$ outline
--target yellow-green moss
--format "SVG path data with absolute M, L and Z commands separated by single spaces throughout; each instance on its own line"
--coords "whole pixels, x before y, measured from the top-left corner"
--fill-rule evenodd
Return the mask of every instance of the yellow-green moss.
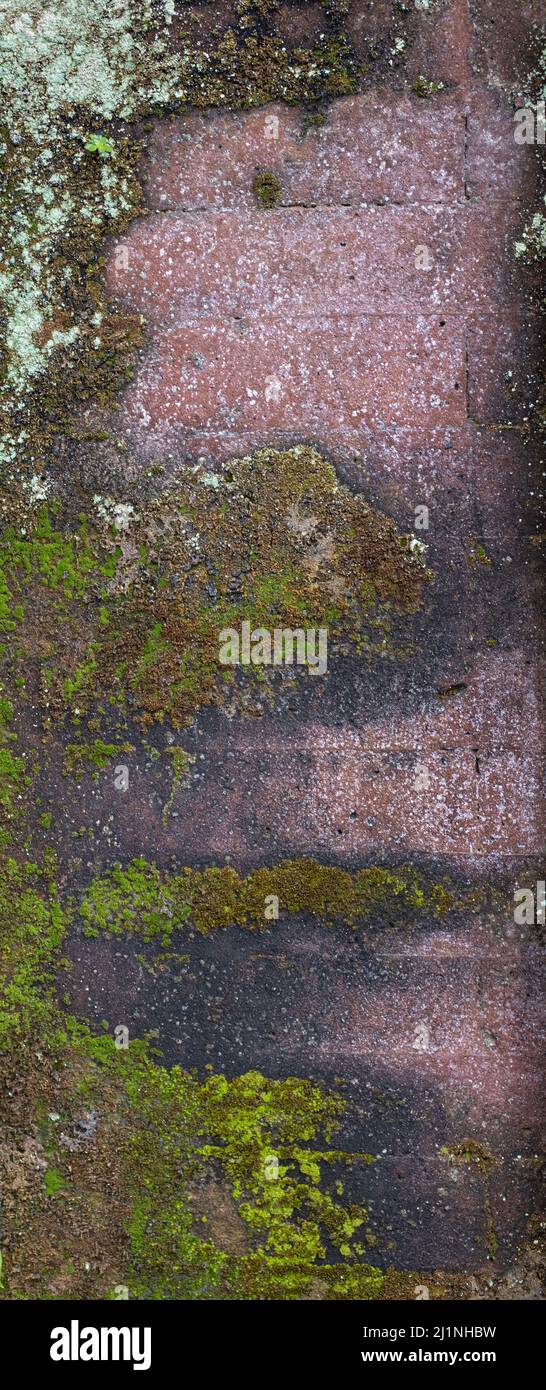
M 368 1259 L 377 1239 L 364 1206 L 345 1199 L 344 1168 L 376 1161 L 371 1153 L 346 1153 L 334 1143 L 346 1102 L 301 1077 L 275 1081 L 253 1071 L 230 1080 L 218 1074 L 201 1080 L 194 1074 L 160 1066 L 147 1043 L 132 1040 L 127 1051 L 117 1049 L 111 1036 L 97 1036 L 61 1009 L 51 985 L 71 916 L 70 903 L 58 901 L 55 856 L 48 851 L 41 869 L 6 859 L 0 883 L 0 964 L 3 1002 L 0 1017 L 0 1069 L 4 1071 L 17 1044 L 25 1096 L 24 1132 L 37 1132 L 47 1164 L 35 1164 L 29 1198 L 25 1181 L 7 1218 L 6 1237 L 9 1252 L 30 1221 L 30 1249 L 7 1261 L 4 1297 L 51 1297 L 62 1269 L 63 1288 L 76 1297 L 108 1297 L 121 1281 L 135 1298 L 205 1300 L 314 1299 L 368 1300 L 403 1295 L 409 1277 L 379 1270 Z M 288 861 L 242 878 L 226 868 L 162 877 L 154 866 L 139 861 L 92 883 L 85 900 L 90 928 L 135 929 L 137 914 L 145 935 L 168 934 L 192 913 L 193 925 L 203 932 L 228 920 L 259 927 L 264 896 L 276 892 L 287 909 L 357 921 L 360 914 L 397 896 L 407 907 L 426 910 L 433 896 L 413 870 L 364 869 L 354 874 L 304 861 Z M 78 1222 L 91 1231 L 100 1255 L 91 1288 L 67 1233 Z M 481 1144 L 467 1139 L 443 1156 L 488 1169 L 494 1161 Z M 80 1157 L 80 1139 L 70 1137 L 83 1112 L 101 1117 L 87 1158 Z M 488 1223 L 488 1255 L 493 1258 L 494 1232 Z M 25 1258 L 29 1283 L 21 1282 Z
M 127 1282 L 132 1296 L 148 1298 L 239 1299 L 304 1297 L 313 1279 L 320 1275 L 335 1297 L 376 1296 L 384 1276 L 361 1259 L 368 1218 L 364 1206 L 340 1202 L 330 1168 L 346 1156 L 323 1146 L 332 1139 L 345 1108 L 341 1099 L 302 1079 L 271 1080 L 254 1071 L 231 1080 L 214 1074 L 203 1083 L 176 1067 L 168 1072 L 142 1055 L 115 1060 L 108 1040 L 92 1049 L 104 1068 L 116 1070 L 131 1107 L 134 1129 L 127 1160 L 126 1177 L 131 1193 Z M 210 1237 L 199 1197 L 210 1185 L 232 1201 L 240 1231 L 237 1251 L 221 1248 Z M 327 1263 L 326 1245 L 337 1251 L 340 1264 Z M 371 1156 L 350 1154 L 348 1162 L 369 1161 Z
M 242 878 L 231 868 L 183 869 L 175 875 L 163 875 L 156 866 L 138 858 L 124 868 L 118 867 L 91 882 L 78 909 L 87 934 L 94 935 L 105 929 L 116 935 L 136 931 L 146 939 L 157 938 L 167 946 L 174 931 L 188 924 L 203 934 L 231 925 L 262 931 L 270 924 L 265 905 L 270 896 L 277 897 L 282 919 L 302 912 L 330 923 L 341 920 L 354 928 L 376 910 L 398 900 L 411 912 L 442 914 L 454 903 L 453 892 L 445 885 L 430 885 L 410 866 L 393 870 L 377 867 L 364 868 L 354 873 L 308 860 L 287 860 L 270 868 L 261 868 Z
M 133 747 L 130 743 L 116 744 L 110 744 L 101 739 L 96 739 L 89 743 L 72 743 L 66 746 L 63 768 L 64 774 L 80 775 L 88 769 L 92 769 L 96 772 L 104 770 L 113 759 L 134 751 Z
M 178 789 L 188 781 L 191 766 L 195 762 L 195 758 L 182 747 L 176 745 L 167 748 L 167 754 L 171 761 L 172 772 L 171 789 L 169 797 L 163 809 L 163 823 L 167 823 Z
M 342 31 L 345 0 L 325 0 L 324 35 L 312 49 L 290 51 L 275 31 L 275 3 L 238 3 L 233 24 L 203 39 L 181 19 L 173 45 L 164 6 L 156 20 L 140 0 L 118 12 L 104 0 L 60 0 L 43 26 L 20 0 L 12 0 L 20 21 L 0 47 L 0 80 L 11 123 L 1 129 L 6 190 L 0 200 L 6 330 L 0 389 L 5 438 L 1 454 L 5 474 L 0 601 L 4 694 L 0 799 L 7 843 L 19 829 L 32 770 L 13 746 L 11 693 L 37 687 L 44 721 L 68 717 L 77 727 L 101 691 L 113 707 L 134 702 L 143 719 L 185 723 L 204 700 L 222 700 L 216 661 L 218 628 L 231 622 L 323 624 L 370 654 L 388 648 L 393 609 L 409 614 L 419 601 L 425 571 L 403 549 L 394 526 L 340 487 L 332 470 L 312 450 L 270 451 L 230 465 L 216 486 L 198 469 L 176 494 L 146 505 L 130 528 L 141 558 L 133 574 L 113 525 L 97 515 L 83 487 L 81 519 L 41 505 L 51 483 L 43 468 L 53 443 L 80 442 L 105 436 L 80 426 L 78 402 L 110 403 L 127 376 L 143 331 L 139 321 L 111 313 L 102 282 L 101 242 L 137 213 L 141 194 L 135 172 L 140 151 L 123 123 L 171 109 L 254 106 L 268 100 L 315 102 L 356 90 L 362 71 Z M 50 850 L 39 867 L 7 853 L 0 868 L 0 1062 L 7 1107 L 24 1100 L 14 1132 L 39 1136 L 48 1164 L 19 1156 L 5 1221 L 7 1297 L 58 1297 L 63 1292 L 102 1298 L 125 1276 L 134 1297 L 307 1298 L 317 1280 L 330 1298 L 380 1298 L 389 1279 L 362 1259 L 370 1236 L 365 1209 L 344 1204 L 333 1166 L 346 1160 L 331 1144 L 343 1103 L 304 1080 L 271 1081 L 259 1075 L 203 1080 L 156 1064 L 147 1045 L 133 1042 L 126 1055 L 63 1012 L 52 987 L 72 909 L 57 893 L 55 857 Z M 226 924 L 264 926 L 263 897 L 278 892 L 282 910 L 356 922 L 372 908 L 395 897 L 413 910 L 448 910 L 449 888 L 428 889 L 412 871 L 363 870 L 354 875 L 295 860 L 241 879 L 226 869 L 165 876 L 138 861 L 91 884 L 81 912 L 90 929 L 134 930 L 138 910 L 145 935 L 167 937 L 190 918 L 199 932 Z M 198 1234 L 190 1193 L 205 1182 L 218 1182 L 236 1205 L 244 1249 L 235 1255 L 210 1238 L 201 1212 Z M 95 1104 L 101 1123 L 89 1166 L 58 1136 L 77 1122 L 83 1102 Z M 100 738 L 68 744 L 66 770 L 101 769 L 118 746 Z M 98 1263 L 90 1295 L 83 1267 L 81 1229 L 92 1232 L 107 1272 Z M 27 1282 L 19 1283 L 25 1229 L 32 1244 Z M 325 1264 L 326 1242 L 336 1249 L 339 1264 Z M 173 755 L 173 794 L 184 767 Z M 242 557 L 239 592 L 230 585 Z M 50 811 L 39 816 L 41 830 L 49 830 Z M 73 1260 L 64 1252 L 74 1228 Z
M 54 1011 L 52 986 L 55 968 L 58 964 L 59 951 L 64 935 L 66 918 L 57 897 L 56 889 L 46 866 L 41 870 L 34 864 L 20 865 L 10 856 L 2 856 L 0 863 L 0 1050 L 11 1048 L 15 1043 L 22 1045 L 26 1034 L 35 1029 L 47 1030 Z
M 478 565 L 485 566 L 490 566 L 492 562 L 485 549 L 482 543 L 477 542 L 472 539 L 469 547 L 468 556 L 468 562 L 471 567 Z

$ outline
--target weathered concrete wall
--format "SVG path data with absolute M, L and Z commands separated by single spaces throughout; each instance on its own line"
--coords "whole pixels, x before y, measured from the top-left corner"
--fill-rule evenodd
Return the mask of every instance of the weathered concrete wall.
M 308 444 L 333 463 L 342 482 L 424 544 L 432 577 L 418 608 L 393 626 L 392 651 L 366 656 L 347 641 L 334 649 L 327 675 L 283 686 L 273 701 L 256 688 L 246 717 L 238 703 L 200 709 L 183 731 L 167 716 L 143 730 L 132 695 L 126 712 L 128 791 L 114 792 L 112 766 L 66 777 L 66 730 L 48 726 L 47 758 L 37 781 L 42 806 L 56 805 L 54 833 L 63 889 L 84 896 L 91 877 L 141 856 L 169 875 L 186 866 L 231 866 L 241 874 L 288 859 L 308 859 L 343 868 L 412 865 L 429 884 L 449 883 L 452 901 L 444 913 L 378 902 L 358 930 L 341 920 L 330 926 L 309 911 L 284 911 L 258 935 L 231 923 L 203 938 L 190 924 L 168 947 L 103 932 L 90 940 L 73 914 L 61 987 L 76 1015 L 153 1036 L 167 1064 L 235 1076 L 254 1069 L 271 1078 L 304 1077 L 338 1091 L 348 1101 L 338 1147 L 355 1160 L 341 1165 L 347 1197 L 368 1208 L 375 1266 L 446 1273 L 451 1296 L 538 1297 L 534 1249 L 542 1106 L 541 923 L 514 921 L 514 891 L 544 878 L 544 669 L 540 622 L 541 448 L 536 426 L 541 390 L 539 271 L 518 261 L 513 248 L 537 192 L 537 150 L 514 141 L 513 99 L 523 87 L 539 5 L 443 0 L 415 6 L 403 82 L 382 81 L 314 107 L 271 102 L 252 110 L 187 110 L 148 123 L 139 164 L 145 214 L 107 243 L 104 278 L 113 308 L 147 321 L 134 375 L 114 408 L 94 401 L 81 407 L 81 438 L 55 438 L 49 466 L 61 497 L 86 486 L 139 509 L 153 478 L 160 499 L 196 464 L 219 474 L 231 458 Z M 363 55 L 373 30 L 380 44 L 390 5 L 350 6 L 346 34 Z M 320 5 L 283 5 L 275 16 L 278 32 L 302 41 L 325 20 Z M 178 784 L 172 777 L 168 751 L 179 743 L 192 758 Z M 272 207 L 262 206 L 255 178 L 267 171 L 276 181 Z M 138 553 L 130 519 L 120 538 L 129 567 Z M 120 734 L 108 709 L 101 730 Z M 198 21 L 213 24 L 209 6 L 202 6 Z

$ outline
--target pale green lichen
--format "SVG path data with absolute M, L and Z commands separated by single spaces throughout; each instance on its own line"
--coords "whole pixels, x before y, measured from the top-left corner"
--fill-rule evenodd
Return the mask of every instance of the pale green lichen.
M 6 223 L 0 286 L 7 320 L 5 338 L 7 358 L 2 391 L 10 403 L 23 402 L 54 359 L 87 344 L 85 312 L 70 288 L 75 276 L 67 252 L 76 226 L 94 238 L 114 227 L 134 208 L 136 192 L 128 174 L 126 156 L 103 135 L 89 134 L 90 123 L 118 116 L 129 121 L 142 106 L 176 97 L 184 63 L 184 55 L 167 54 L 171 13 L 165 10 L 157 30 L 157 6 L 144 0 L 116 6 L 107 0 L 61 0 L 46 10 L 40 0 L 2 0 L 0 7 L 0 88 L 4 109 L 10 113 L 4 141 L 8 181 L 4 204 Z M 7 430 L 0 458 L 7 464 L 18 458 L 20 441 L 16 429 Z M 108 155 L 108 166 L 87 172 L 86 163 L 104 163 L 93 151 Z
M 36 136 L 46 132 L 52 121 L 66 115 L 68 110 L 87 110 L 108 121 L 115 115 L 130 120 L 137 112 L 143 99 L 159 101 L 167 81 L 173 96 L 184 72 L 184 57 L 168 53 L 170 17 L 165 12 L 158 25 L 158 10 L 151 0 L 129 0 L 116 4 L 109 0 L 60 0 L 44 11 L 42 0 L 2 0 L 3 27 L 0 37 L 0 77 L 11 93 L 13 120 Z M 27 99 L 31 88 L 34 96 L 32 107 Z

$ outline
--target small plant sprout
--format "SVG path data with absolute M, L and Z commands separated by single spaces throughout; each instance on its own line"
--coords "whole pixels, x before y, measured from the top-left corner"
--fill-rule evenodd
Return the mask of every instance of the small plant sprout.
M 98 133 L 93 133 L 88 136 L 85 145 L 86 152 L 96 153 L 102 156 L 114 153 L 114 146 L 108 138 Z

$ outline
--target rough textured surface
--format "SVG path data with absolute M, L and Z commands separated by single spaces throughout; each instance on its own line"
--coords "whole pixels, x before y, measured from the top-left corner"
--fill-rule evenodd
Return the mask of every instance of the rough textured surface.
M 10 438 L 0 584 L 3 854 L 9 855 L 0 904 L 6 1009 L 0 1011 L 5 1294 L 102 1299 L 122 1282 L 134 1298 L 415 1298 L 423 1280 L 434 1298 L 541 1298 L 542 914 L 514 918 L 514 889 L 535 890 L 544 877 L 544 673 L 540 557 L 544 537 L 540 270 L 515 258 L 514 245 L 538 197 L 537 149 L 514 143 L 513 108 L 526 94 L 540 6 L 445 0 L 422 7 L 298 4 L 230 4 L 181 6 L 159 40 L 140 6 L 133 57 L 120 67 L 119 31 L 102 12 L 103 38 L 82 19 L 82 42 L 113 62 L 63 76 L 67 111 L 48 82 L 67 203 L 59 239 L 36 246 L 31 272 L 56 306 L 36 330 Z M 246 618 L 261 625 L 326 623 L 332 636 L 325 675 L 217 670 L 217 629 Z M 265 896 L 285 860 L 300 865 L 279 895 L 278 914 L 241 926 L 231 869 Z M 25 215 L 32 216 L 32 133 L 22 118 L 22 147 L 6 136 L 9 165 L 23 157 Z M 367 910 L 356 921 L 348 876 L 369 870 Z M 82 141 L 103 131 L 113 149 L 93 154 Z M 64 0 L 69 45 L 81 22 Z M 12 366 L 28 339 L 9 340 Z M 128 1049 L 112 1045 L 118 1028 L 128 1029 Z M 31 301 L 15 299 L 15 322 Z

